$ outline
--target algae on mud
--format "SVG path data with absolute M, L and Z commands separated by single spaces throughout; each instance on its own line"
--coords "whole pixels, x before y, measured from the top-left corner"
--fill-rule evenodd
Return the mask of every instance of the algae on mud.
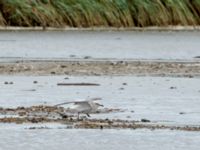
M 90 27 L 94 26 L 115 27 L 133 27 L 156 26 L 179 25 L 200 25 L 200 0 L 179 0 L 181 1 L 173 0 L 107 0 L 51 0 L 4 0 L 0 2 L 0 25 L 9 26 L 43 26 L 60 27 L 64 26 L 77 27 Z

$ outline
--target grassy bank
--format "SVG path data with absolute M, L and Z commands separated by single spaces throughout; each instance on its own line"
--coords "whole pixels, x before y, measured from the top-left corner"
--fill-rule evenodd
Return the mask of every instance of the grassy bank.
M 110 26 L 115 27 L 137 27 L 156 26 L 179 25 L 200 25 L 200 0 L 0 0 L 0 26 L 42 26 L 61 27 L 65 26 L 76 27 L 91 27 L 95 26 L 97 27 L 101 26 L 108 27 Z

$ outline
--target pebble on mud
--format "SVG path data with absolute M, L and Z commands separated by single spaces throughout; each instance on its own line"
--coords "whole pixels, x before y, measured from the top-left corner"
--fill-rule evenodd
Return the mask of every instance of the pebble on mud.
M 37 84 L 39 82 L 37 81 L 33 81 L 34 84 Z
M 196 56 L 193 58 L 200 58 L 200 56 Z
M 56 72 L 54 71 L 52 71 L 51 74 L 56 74 Z
M 14 84 L 11 80 L 11 82 L 5 81 L 4 84 Z
M 190 78 L 194 78 L 194 76 L 192 75 L 187 76 Z
M 84 59 L 91 59 L 93 57 L 89 56 L 85 56 Z
M 179 112 L 180 115 L 187 114 L 184 112 Z
M 60 65 L 61 68 L 66 68 L 68 66 L 64 65 Z
M 73 58 L 77 56 L 75 55 L 70 55 L 69 57 Z
M 170 89 L 177 89 L 177 87 L 171 86 Z
M 146 119 L 141 119 L 141 122 L 152 122 L 150 120 Z

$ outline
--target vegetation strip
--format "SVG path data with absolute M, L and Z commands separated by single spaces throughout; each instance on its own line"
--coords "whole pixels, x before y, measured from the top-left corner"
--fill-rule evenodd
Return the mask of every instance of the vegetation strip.
M 17 0 L 0 0 L 0 26 L 41 26 L 45 29 L 47 27 L 62 27 L 66 26 L 73 27 L 102 27 L 100 26 L 109 27 L 136 27 L 157 26 L 180 25 L 192 25 L 192 26 L 200 24 L 200 0 L 83 0 Z

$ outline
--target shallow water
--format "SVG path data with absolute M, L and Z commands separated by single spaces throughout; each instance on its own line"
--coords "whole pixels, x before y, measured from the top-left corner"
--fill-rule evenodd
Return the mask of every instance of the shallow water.
M 166 124 L 183 126 L 188 125 L 199 126 L 200 122 L 200 103 L 199 99 L 200 93 L 200 82 L 199 78 L 181 78 L 159 77 L 144 77 L 122 76 L 111 77 L 107 76 L 96 77 L 78 76 L 70 76 L 66 81 L 65 76 L 0 76 L 0 101 L 1 107 L 10 107 L 40 105 L 53 105 L 58 103 L 91 97 L 101 97 L 104 99 L 100 103 L 109 108 L 119 108 L 125 111 L 106 114 L 92 114 L 90 118 L 100 118 L 136 120 L 147 119 L 156 124 Z M 76 32 L 69 31 L 65 32 L 0 32 L 0 62 L 23 59 L 79 59 L 88 56 L 95 59 L 169 59 L 197 60 L 194 56 L 200 56 L 200 32 L 134 32 L 130 31 L 122 32 L 90 32 L 86 31 L 82 32 L 78 31 Z M 172 130 L 119 130 L 114 129 L 104 130 L 66 129 L 64 125 L 60 124 L 2 124 L 0 126 L 0 150 L 16 150 L 27 149 L 31 150 L 56 149 L 83 149 L 87 150 L 102 149 L 106 150 L 109 149 L 142 150 L 147 149 L 152 150 L 156 149 L 169 150 L 195 150 L 199 149 L 200 136 L 199 132 L 178 131 Z M 84 82 L 99 83 L 101 86 L 56 86 L 61 82 L 69 83 L 76 82 Z M 29 130 L 33 127 L 44 127 L 44 129 L 39 129 Z M 5 84 L 6 80 L 8 83 L 13 82 L 13 84 Z M 34 81 L 39 82 L 34 85 Z M 127 82 L 127 85 L 122 84 Z M 46 127 L 51 129 L 45 129 Z
M 102 32 L 92 31 L 93 32 L 85 31 L 73 31 L 59 32 L 53 31 L 55 32 L 0 32 L 0 57 L 5 60 L 9 58 L 19 59 L 20 57 L 27 58 L 45 58 L 43 59 L 52 58 L 84 58 L 85 56 L 89 56 L 93 58 L 104 58 L 127 59 L 192 59 L 196 56 L 200 56 L 200 50 L 199 52 L 200 42 L 200 32 L 197 31 L 193 32 L 141 32 L 128 31 L 112 32 L 108 32 L 100 31 Z
M 144 77 L 122 76 L 111 77 L 107 76 L 103 76 L 99 77 L 95 76 L 69 76 L 69 79 L 63 79 L 67 76 L 34 76 L 36 77 L 28 76 L 0 76 L 0 99 L 1 107 L 8 107 L 27 106 L 44 104 L 45 105 L 53 105 L 64 102 L 80 99 L 85 99 L 89 97 L 102 97 L 103 101 L 100 101 L 106 108 L 119 108 L 125 111 L 124 112 L 120 112 L 105 114 L 92 114 L 92 118 L 126 119 L 133 120 L 149 119 L 154 123 L 182 125 L 200 125 L 199 111 L 200 103 L 199 99 L 200 93 L 200 82 L 199 78 L 181 78 L 159 77 Z M 82 82 L 99 83 L 101 86 L 57 86 L 57 83 L 78 83 Z M 12 80 L 13 84 L 4 84 L 5 81 L 11 82 Z M 35 81 L 39 82 L 36 84 L 32 83 Z M 127 86 L 122 84 L 127 83 Z
M 41 129 L 35 130 L 11 128 L 5 129 L 0 128 L 0 149 L 13 150 L 29 149 L 30 150 L 34 149 L 35 150 L 49 149 L 53 150 L 62 149 L 72 149 L 95 150 L 93 149 L 100 150 L 121 149 L 130 150 L 134 149 L 139 150 L 149 149 L 150 150 L 160 149 L 165 150 L 196 150 L 199 148 L 199 144 L 200 136 L 198 132 L 170 131 L 171 130 L 157 130 L 153 131 L 147 130 L 115 130 L 111 129 L 107 130 L 95 130 L 87 129 L 89 130 L 75 129 L 70 130 L 66 129 Z

